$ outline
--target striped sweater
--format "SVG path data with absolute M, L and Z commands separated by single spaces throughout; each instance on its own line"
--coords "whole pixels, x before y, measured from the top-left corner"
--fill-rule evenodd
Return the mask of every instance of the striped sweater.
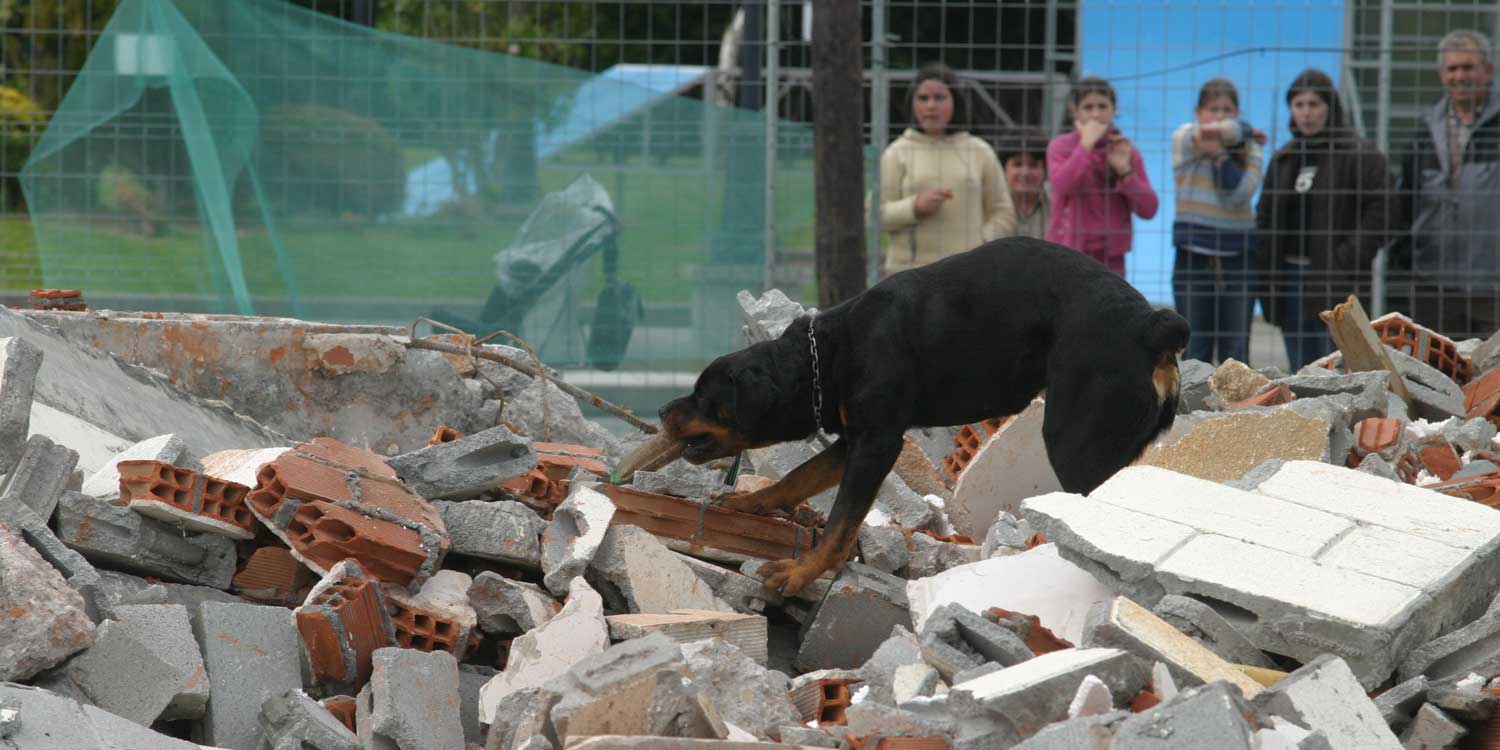
M 1173 243 L 1207 254 L 1227 256 L 1237 255 L 1249 249 L 1255 222 L 1251 199 L 1259 188 L 1262 176 L 1262 152 L 1259 144 L 1248 138 L 1251 125 L 1239 120 L 1237 132 L 1225 135 L 1226 144 L 1241 143 L 1246 155 L 1245 169 L 1240 169 L 1231 158 L 1216 163 L 1214 159 L 1194 152 L 1192 138 L 1197 126 L 1195 122 L 1185 123 L 1173 135 L 1172 149 L 1176 197 L 1176 212 L 1173 227 Z

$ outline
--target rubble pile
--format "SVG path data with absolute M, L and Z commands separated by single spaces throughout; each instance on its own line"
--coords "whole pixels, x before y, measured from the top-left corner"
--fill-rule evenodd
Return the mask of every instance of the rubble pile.
M 1500 733 L 1500 339 L 1453 342 L 1394 313 L 1368 323 L 1391 368 L 1347 373 L 1338 353 L 1295 373 L 1183 362 L 1181 412 L 1173 430 L 1088 497 L 1062 493 L 1045 457 L 1042 398 L 1018 415 L 955 428 L 913 430 L 861 533 L 856 557 L 793 595 L 766 590 L 758 573 L 765 562 L 803 555 L 819 540 L 834 490 L 788 513 L 760 516 L 724 510 L 713 499 L 773 483 L 829 443 L 827 436 L 747 451 L 740 466 L 672 464 L 613 485 L 611 471 L 646 435 L 620 437 L 588 419 L 558 386 L 483 358 L 412 348 L 404 330 L 229 317 L 0 309 L 0 749 L 65 750 L 83 748 L 277 750 L 750 750 L 781 747 L 1075 750 L 1456 748 Z M 750 342 L 778 335 L 803 309 L 777 292 L 740 299 Z

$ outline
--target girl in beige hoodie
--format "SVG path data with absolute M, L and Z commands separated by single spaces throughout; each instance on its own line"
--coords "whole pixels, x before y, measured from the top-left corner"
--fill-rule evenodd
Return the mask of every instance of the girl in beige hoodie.
M 963 119 L 954 117 L 957 78 L 946 65 L 935 63 L 923 67 L 914 80 L 910 105 L 916 127 L 909 128 L 884 151 L 881 163 L 881 227 L 887 234 L 884 252 L 884 274 L 914 268 L 1010 234 L 1017 221 L 1007 185 L 993 149 L 982 140 L 952 126 Z

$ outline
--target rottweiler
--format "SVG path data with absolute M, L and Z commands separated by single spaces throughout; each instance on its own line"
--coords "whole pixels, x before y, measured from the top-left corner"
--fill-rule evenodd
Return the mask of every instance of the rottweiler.
M 1031 238 L 1007 238 L 889 277 L 840 305 L 794 321 L 779 337 L 717 358 L 702 371 L 691 393 L 661 407 L 662 433 L 622 461 L 617 471 L 623 482 L 637 469 L 658 468 L 679 456 L 697 464 L 782 442 L 807 438 L 820 428 L 838 439 L 773 485 L 751 493 L 733 493 L 720 499 L 726 507 L 751 513 L 790 508 L 837 484 L 839 489 L 822 540 L 802 559 L 776 561 L 762 568 L 768 588 L 792 594 L 851 556 L 862 523 L 903 446 L 903 433 L 911 427 L 959 425 L 1019 412 L 1044 391 L 1047 402 L 1042 433 L 1051 464 L 1064 490 L 1086 494 L 1133 460 L 1174 420 L 1178 396 L 1177 358 L 1189 340 L 1189 324 L 1173 310 L 1154 309 L 1142 294 L 1098 262 L 1067 247 Z

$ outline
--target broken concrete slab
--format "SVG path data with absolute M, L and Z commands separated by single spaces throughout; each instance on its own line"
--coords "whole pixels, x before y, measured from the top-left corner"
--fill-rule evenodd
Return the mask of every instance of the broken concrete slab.
M 1255 737 L 1255 730 L 1245 718 L 1253 713 L 1238 693 L 1226 683 L 1218 682 L 1184 691 L 1171 701 L 1135 714 L 1118 726 L 1110 750 L 1188 750 L 1192 748 L 1214 748 L 1218 750 L 1259 750 L 1260 746 Z
M 556 750 L 561 744 L 551 723 L 550 710 L 562 696 L 552 690 L 533 687 L 515 691 L 501 700 L 495 713 L 495 723 L 490 724 L 484 750 L 531 750 L 533 744 L 539 744 L 550 750 Z
M 1395 750 L 1401 746 L 1349 667 L 1342 659 L 1330 654 L 1317 657 L 1264 691 L 1254 702 L 1259 713 L 1271 716 L 1277 716 L 1304 727 L 1320 730 L 1326 734 L 1333 750 Z
M 64 577 L 72 588 L 83 596 L 89 616 L 96 621 L 99 617 L 98 602 L 102 583 L 99 572 L 81 555 L 63 543 L 54 533 L 45 521 L 17 498 L 0 495 L 0 524 L 7 526 Z
M 435 502 L 434 506 L 442 517 L 451 541 L 450 554 L 459 554 L 500 561 L 536 570 L 541 568 L 541 550 L 540 539 L 548 524 L 533 510 L 521 502 L 472 500 L 464 502 Z
M 708 584 L 649 532 L 634 526 L 609 525 L 589 563 L 586 577 L 611 605 L 610 609 L 635 613 L 663 613 L 684 609 L 732 611 L 731 607 L 717 598 Z
M 863 682 L 860 692 L 861 700 L 892 706 L 896 704 L 893 684 L 896 671 L 902 666 L 924 664 L 924 654 L 922 646 L 914 634 L 902 626 L 896 625 L 889 635 L 858 669 L 857 673 Z
M 801 644 L 795 663 L 802 671 L 830 668 L 854 668 L 862 664 L 885 640 L 895 626 L 910 627 L 911 623 L 905 581 L 862 564 L 850 562 L 844 565 L 819 605 L 813 618 L 803 627 Z
M 1425 703 L 1430 683 L 1425 677 L 1420 675 L 1404 681 L 1386 690 L 1374 698 L 1374 703 L 1387 725 L 1394 731 L 1399 732 L 1409 723 L 1420 706 Z
M 45 436 L 37 434 L 29 438 L 19 459 L 5 478 L 4 495 L 18 500 L 28 506 L 42 519 L 50 519 L 56 507 L 59 496 L 69 481 L 77 464 L 79 456 L 77 452 L 69 448 L 55 443 Z
M 245 600 L 224 591 L 208 587 L 164 581 L 152 582 L 131 574 L 101 568 L 98 572 L 100 579 L 98 606 L 101 617 L 113 617 L 115 608 L 126 605 L 145 604 L 179 604 L 185 607 L 196 633 L 200 617 L 200 605 L 207 601 L 235 604 L 244 604 Z
M 1500 597 L 1497 597 L 1479 618 L 1428 643 L 1424 643 L 1413 650 L 1401 664 L 1399 675 L 1404 680 L 1425 676 L 1435 681 L 1464 675 L 1473 672 L 1484 674 L 1500 673 Z
M 236 553 L 233 539 L 221 535 L 186 532 L 127 509 L 72 491 L 63 491 L 57 510 L 57 534 L 61 541 L 96 565 L 221 589 L 228 589 L 235 571 Z
M 511 478 L 525 474 L 537 467 L 537 457 L 530 438 L 516 435 L 502 425 L 451 441 L 428 446 L 391 458 L 387 462 L 414 492 L 430 500 L 463 500 L 498 488 Z
M 980 662 L 995 662 L 1006 668 L 1030 659 L 1034 656 L 1021 636 L 1008 629 L 990 621 L 957 603 L 949 603 L 934 610 L 924 621 L 922 633 L 924 637 L 933 636 L 966 654 L 975 657 Z
M 279 607 L 205 602 L 200 607 L 200 619 L 195 625 L 195 634 L 202 647 L 211 698 L 203 725 L 205 741 L 228 750 L 256 750 L 262 733 L 259 718 L 260 709 L 266 700 L 301 687 L 301 649 L 291 611 Z
M 1441 709 L 1431 704 L 1424 704 L 1420 709 L 1402 736 L 1402 746 L 1410 750 L 1452 750 L 1458 746 L 1458 742 L 1469 734 L 1469 730 Z
M 994 558 L 956 568 L 934 577 L 909 582 L 907 586 L 913 624 L 920 631 L 931 612 L 946 603 L 957 603 L 972 611 L 979 611 L 998 605 L 1008 610 L 1037 616 L 1043 624 L 1063 638 L 1073 643 L 1080 642 L 1088 612 L 1097 602 L 1110 600 L 1116 594 L 1079 566 L 1062 558 L 1056 544 L 1043 544 L 1020 554 Z M 1004 596 L 997 599 L 995 592 L 1003 585 Z
M 904 575 L 909 578 L 919 578 L 932 576 L 953 568 L 978 561 L 980 548 L 976 545 L 958 543 L 937 539 L 925 533 L 914 533 L 909 537 L 910 555 Z
M 485 732 L 478 715 L 479 695 L 484 685 L 498 673 L 496 669 L 480 665 L 459 663 L 459 683 L 460 717 L 465 743 L 483 746 L 485 739 Z
M 860 528 L 858 540 L 860 558 L 862 562 L 884 572 L 897 574 L 905 568 L 909 560 L 910 553 L 907 544 L 907 539 L 899 527 L 891 525 L 873 526 L 866 524 Z
M 557 615 L 540 626 L 515 639 L 505 669 L 483 687 L 480 700 L 480 719 L 487 724 L 494 724 L 497 705 L 509 694 L 525 688 L 549 686 L 574 665 L 593 655 L 603 652 L 609 643 L 608 628 L 603 616 L 603 599 L 580 577 L 571 581 L 567 603 Z
M 552 519 L 541 537 L 542 553 L 541 564 L 544 574 L 543 582 L 547 589 L 560 596 L 566 591 L 572 579 L 583 574 L 603 541 L 615 512 L 615 503 L 588 483 L 575 483 L 565 501 L 555 509 Z
M 675 550 L 677 559 L 688 565 L 700 579 L 708 583 L 717 598 L 729 604 L 737 611 L 745 613 L 761 613 L 768 603 L 779 605 L 782 600 L 779 592 L 772 592 L 765 589 L 763 582 L 735 570 L 689 556 Z
M 759 739 L 772 739 L 774 730 L 784 724 L 794 724 L 800 722 L 800 713 L 788 698 L 789 680 L 782 673 L 768 670 L 750 655 L 724 640 L 714 639 L 690 642 L 682 645 L 681 650 L 687 663 L 687 671 L 697 688 L 719 712 L 724 721 L 741 727 Z
M 469 603 L 476 613 L 479 627 L 487 633 L 504 636 L 520 635 L 542 625 L 558 613 L 563 607 L 544 590 L 535 584 L 509 579 L 489 571 L 484 571 L 474 578 L 468 592 Z
M 1330 422 L 1300 414 L 1292 408 L 1296 403 L 1285 407 L 1257 408 L 1210 416 L 1193 425 L 1190 421 L 1163 440 L 1148 447 L 1136 465 L 1155 466 L 1218 482 L 1238 479 L 1250 470 L 1270 459 L 1324 461 L 1330 454 Z
M 1416 417 L 1437 421 L 1456 416 L 1461 417 L 1465 414 L 1463 393 L 1460 386 L 1439 370 L 1405 353 L 1387 347 L 1393 364 L 1401 374 L 1412 397 Z
M 1025 409 L 1005 423 L 985 441 L 956 482 L 952 499 L 944 505 L 955 531 L 975 539 L 983 539 L 999 512 L 1017 513 L 1023 499 L 1063 489 L 1050 463 L 1042 436 L 1042 427 L 1045 417 L 1045 402 L 1038 397 Z
M 94 624 L 87 615 L 84 598 L 69 586 L 60 574 L 6 525 L 0 522 L 0 681 L 25 680 L 41 671 L 59 664 L 70 655 L 93 644 Z
M 624 642 L 576 663 L 554 687 L 563 696 L 551 711 L 552 724 L 563 743 L 581 737 L 615 734 L 691 737 L 721 739 L 729 733 L 712 704 L 705 704 L 693 682 L 688 678 L 688 668 L 680 648 L 663 634 L 653 634 Z
M 1152 612 L 1170 625 L 1230 663 L 1265 668 L 1275 668 L 1271 660 L 1211 606 L 1190 597 L 1175 595 L 1166 595 L 1153 607 Z
M 620 641 L 643 637 L 652 632 L 660 632 L 682 645 L 704 641 L 721 640 L 734 646 L 760 666 L 766 666 L 768 658 L 767 619 L 762 615 L 700 610 L 677 610 L 664 614 L 627 614 L 606 616 L 611 640 Z
M 1014 746 L 1014 750 L 1108 750 L 1115 734 L 1116 727 L 1132 715 L 1125 711 L 1112 711 L 1107 713 L 1080 717 L 1051 724 L 1019 744 Z
M 173 433 L 156 436 L 134 444 L 117 454 L 106 464 L 91 474 L 83 483 L 81 490 L 86 495 L 116 504 L 120 496 L 120 476 L 117 465 L 122 461 L 137 460 L 151 460 L 191 469 L 201 469 L 201 465 L 195 466 L 197 462 L 192 459 L 186 444 Z M 253 477 L 248 486 L 253 486 Z
M 382 648 L 373 653 L 373 671 L 370 683 L 360 694 L 358 725 L 361 739 L 367 747 L 388 747 L 403 750 L 453 750 L 465 746 L 459 707 L 459 673 L 457 661 L 452 654 L 440 651 L 428 653 L 406 648 Z
M 986 712 L 996 714 L 1010 723 L 1019 737 L 1029 737 L 1051 722 L 1064 718 L 1079 683 L 1090 673 L 1101 679 L 1115 696 L 1134 696 L 1147 682 L 1148 670 L 1144 663 L 1123 651 L 1103 648 L 1099 649 L 1067 649 L 1042 655 L 1021 664 L 951 687 L 948 700 L 960 716 Z
M 322 706 L 301 690 L 295 689 L 265 700 L 260 709 L 259 719 L 263 733 L 260 750 L 361 750 L 362 746 L 358 737 Z
M 173 700 L 184 681 L 184 675 L 151 649 L 141 637 L 141 633 L 107 619 L 97 627 L 93 645 L 58 669 L 39 677 L 38 684 L 61 694 L 87 701 L 111 713 L 147 727 L 151 726 Z M 202 672 L 193 676 L 202 683 Z
M 1166 593 L 1187 594 L 1233 606 L 1254 614 L 1253 621 L 1234 618 L 1260 649 L 1307 660 L 1330 651 L 1345 657 L 1367 688 L 1380 684 L 1409 651 L 1492 595 L 1500 545 L 1500 518 L 1482 506 L 1413 487 L 1396 485 L 1349 469 L 1311 462 L 1290 462 L 1252 494 L 1151 467 L 1128 467 L 1085 498 L 1059 494 L 1027 501 L 1027 517 L 1071 556 L 1097 564 L 1097 575 L 1112 577 L 1149 603 Z M 1288 524 L 1278 534 L 1275 523 Z
M 655 471 L 637 471 L 634 475 L 631 484 L 638 489 L 650 493 L 671 495 L 695 499 L 708 499 L 716 490 L 727 489 L 723 483 L 723 471 L 698 466 L 682 461 L 676 461 Z
M 0 474 L 9 474 L 20 459 L 30 432 L 30 420 L 36 376 L 43 360 L 43 352 L 24 338 L 8 337 L 0 340 L 0 382 Z
M 1029 548 L 1028 543 L 1035 533 L 1026 522 L 1007 512 L 1002 512 L 996 518 L 984 537 L 980 552 L 980 559 L 987 559 L 999 555 L 1007 555 L 1022 552 Z
M 149 653 L 170 666 L 173 672 L 164 683 L 164 687 L 172 692 L 169 702 L 156 718 L 170 720 L 203 718 L 210 695 L 208 682 L 205 678 L 206 668 L 185 606 L 178 604 L 115 605 L 111 611 L 114 627 L 127 633 L 144 646 Z M 144 686 L 149 680 L 143 672 L 136 677 Z
M 1116 597 L 1112 602 L 1098 604 L 1090 616 L 1081 645 L 1085 647 L 1109 647 L 1122 649 L 1148 661 L 1165 663 L 1178 686 L 1194 686 L 1223 681 L 1237 688 L 1242 696 L 1250 700 L 1261 692 L 1262 686 L 1238 669 L 1149 611 L 1125 597 Z
M 209 748 L 163 735 L 93 706 L 82 705 L 76 700 L 56 695 L 46 690 L 6 682 L 0 684 L 0 713 L 9 717 L 0 719 L 0 740 L 11 747 L 29 750 L 80 750 L 84 748 L 125 748 L 145 750 L 214 750 Z

